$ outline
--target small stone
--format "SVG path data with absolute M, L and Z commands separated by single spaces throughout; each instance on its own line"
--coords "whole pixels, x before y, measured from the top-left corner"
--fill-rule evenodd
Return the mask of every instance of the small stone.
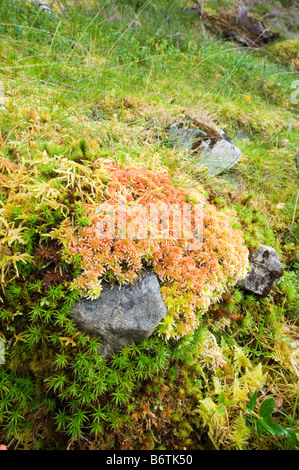
M 238 163 L 242 154 L 240 149 L 234 145 L 233 141 L 228 137 L 222 129 L 216 130 L 211 124 L 209 128 L 206 124 L 204 130 L 199 127 L 200 123 L 195 120 L 183 120 L 170 126 L 168 131 L 170 143 L 175 147 L 180 148 L 185 148 L 198 154 L 197 164 L 206 167 L 209 174 L 216 176 L 228 170 Z
M 147 271 L 132 285 L 122 285 L 116 284 L 112 287 L 107 283 L 104 284 L 100 297 L 94 300 L 80 300 L 73 308 L 73 319 L 78 328 L 83 331 L 94 336 L 99 337 L 101 344 L 100 354 L 107 358 L 125 346 L 134 343 L 138 343 L 150 337 L 167 312 L 166 306 L 162 298 L 158 279 L 154 272 Z
M 32 3 L 36 5 L 41 9 L 45 11 L 50 13 L 51 12 L 51 8 L 48 4 L 48 3 L 41 0 L 30 0 Z
M 280 278 L 283 274 L 283 272 L 279 257 L 275 249 L 266 245 L 262 245 L 250 257 L 251 268 L 246 277 L 238 282 L 239 286 L 252 293 L 264 296 L 269 294 L 273 287 L 276 279 Z
M 204 150 L 202 155 L 199 160 L 200 164 L 208 168 L 208 173 L 215 176 L 230 169 L 239 162 L 242 154 L 240 149 L 233 144 L 232 142 L 225 139 L 220 139 L 222 140 L 217 141 L 215 145 L 211 147 L 207 142 L 202 142 L 201 148 Z

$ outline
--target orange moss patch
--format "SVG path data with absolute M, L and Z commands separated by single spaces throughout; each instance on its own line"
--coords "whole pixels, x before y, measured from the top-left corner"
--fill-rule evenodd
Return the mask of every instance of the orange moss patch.
M 70 262 L 79 257 L 82 273 L 72 283 L 72 288 L 79 288 L 84 296 L 95 298 L 100 295 L 102 280 L 124 283 L 133 282 L 138 276 L 143 267 L 150 267 L 155 271 L 161 282 L 161 291 L 168 309 L 168 314 L 160 326 L 159 331 L 165 338 L 180 338 L 193 331 L 198 325 L 201 316 L 212 302 L 216 301 L 227 287 L 234 284 L 245 274 L 248 264 L 248 251 L 244 244 L 242 232 L 232 227 L 235 212 L 220 212 L 213 206 L 205 201 L 201 193 L 173 186 L 166 173 L 134 168 L 123 169 L 112 165 L 106 167 L 110 178 L 104 192 L 107 207 L 113 208 L 116 225 L 114 237 L 99 239 L 97 229 L 100 218 L 102 222 L 109 218 L 109 208 L 105 216 L 97 214 L 97 208 L 90 205 L 86 206 L 86 214 L 90 219 L 90 226 L 69 230 L 64 258 Z M 165 207 L 170 210 L 175 207 L 174 216 L 170 217 L 167 236 L 160 235 L 154 238 L 133 239 L 128 236 L 121 238 L 117 228 L 117 223 L 120 216 L 117 204 L 120 199 L 130 208 L 143 206 L 148 209 L 152 205 L 158 208 Z M 186 249 L 186 237 L 191 242 L 195 240 L 194 233 L 196 222 L 193 210 L 190 229 L 182 233 L 182 238 L 174 238 L 177 231 L 177 223 L 187 203 L 194 209 L 196 204 L 202 204 L 203 239 L 199 249 L 193 250 Z M 126 212 L 126 222 L 132 222 L 134 218 L 130 210 Z M 150 229 L 144 220 L 147 235 Z

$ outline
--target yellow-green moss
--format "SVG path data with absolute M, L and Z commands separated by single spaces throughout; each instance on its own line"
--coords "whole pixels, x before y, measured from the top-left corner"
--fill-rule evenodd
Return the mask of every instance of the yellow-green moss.
M 290 40 L 285 40 L 278 43 L 270 47 L 270 51 L 282 64 L 287 65 L 294 65 L 297 69 L 299 66 L 299 39 L 288 39 Z

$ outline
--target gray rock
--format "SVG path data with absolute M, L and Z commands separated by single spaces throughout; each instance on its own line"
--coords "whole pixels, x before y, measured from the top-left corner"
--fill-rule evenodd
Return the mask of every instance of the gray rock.
M 123 347 L 134 342 L 138 343 L 151 336 L 160 322 L 166 314 L 167 310 L 161 294 L 158 278 L 153 272 L 147 271 L 132 285 L 122 285 L 116 284 L 112 287 L 108 284 L 103 285 L 103 289 L 99 298 L 95 300 L 80 300 L 73 308 L 73 318 L 75 323 L 79 329 L 89 334 L 99 337 L 102 346 L 99 352 L 106 358 L 118 351 Z
M 283 271 L 281 265 L 278 254 L 274 248 L 262 244 L 250 257 L 251 269 L 244 279 L 238 282 L 238 285 L 250 292 L 265 296 L 270 292 L 274 285 L 275 280 L 279 278 L 283 275 Z
M 192 125 L 192 121 L 188 120 L 184 120 L 186 121 L 181 121 L 170 126 L 169 131 L 169 139 L 171 144 L 175 147 L 182 148 L 186 148 L 192 150 L 195 144 L 199 141 L 201 142 L 203 138 L 207 138 L 207 133 L 195 127 L 189 127 Z
M 30 0 L 31 2 L 32 3 L 36 5 L 41 9 L 45 11 L 50 13 L 51 12 L 51 8 L 48 4 L 47 2 L 40 0 Z
M 191 120 L 186 120 L 173 124 L 168 131 L 170 143 L 175 147 L 182 148 L 186 148 L 191 151 L 196 151 L 199 155 L 197 162 L 200 166 L 205 166 L 210 174 L 215 176 L 233 167 L 241 159 L 241 150 L 235 146 L 231 139 L 220 129 L 217 131 L 213 129 L 213 136 L 198 127 L 194 126 L 194 122 Z
M 203 149 L 203 154 L 199 161 L 200 164 L 208 168 L 208 171 L 210 174 L 215 176 L 225 171 L 230 169 L 239 162 L 242 154 L 240 149 L 233 144 L 232 142 L 225 139 L 220 139 L 222 140 L 217 141 L 215 145 L 211 147 L 208 141 L 203 141 L 201 145 L 201 149 Z
M 218 129 L 218 132 L 222 139 L 224 139 L 229 142 L 232 143 L 233 143 L 233 142 L 229 136 L 221 129 Z

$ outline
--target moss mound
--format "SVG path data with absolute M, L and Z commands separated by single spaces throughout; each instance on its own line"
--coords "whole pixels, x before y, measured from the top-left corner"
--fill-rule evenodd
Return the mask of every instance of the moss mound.
M 2 417 L 7 436 L 22 440 L 26 432 L 42 446 L 51 442 L 51 433 L 63 430 L 74 439 L 85 434 L 98 434 L 102 429 L 101 420 L 105 414 L 100 403 L 105 403 L 113 414 L 113 404 L 120 405 L 129 401 L 129 392 L 134 389 L 134 377 L 149 379 L 173 358 L 184 353 L 184 345 L 195 340 L 200 332 L 194 333 L 203 311 L 246 271 L 248 255 L 240 230 L 233 227 L 234 212 L 221 212 L 205 201 L 201 192 L 174 186 L 166 173 L 138 168 L 121 168 L 111 163 L 103 163 L 102 159 L 78 163 L 66 158 L 46 156 L 44 151 L 42 160 L 37 157 L 17 164 L 6 158 L 1 158 L 1 174 L 2 200 L 0 228 L 2 237 L 1 280 L 3 295 L 0 317 L 1 329 L 6 346 L 6 369 L 1 370 L 2 386 L 10 390 Z M 73 324 L 71 314 L 73 304 L 81 294 L 94 297 L 100 295 L 98 288 L 100 280 L 132 282 L 144 266 L 151 266 L 160 278 L 168 314 L 158 333 L 165 338 L 187 338 L 179 343 L 155 337 L 139 346 L 125 348 L 112 368 L 98 355 L 99 341 L 79 332 Z M 148 207 L 152 204 L 169 208 L 175 205 L 177 213 L 171 220 L 167 237 L 161 236 L 156 239 L 107 238 L 99 239 L 96 232 L 99 204 L 108 203 L 112 208 L 120 196 L 131 205 Z M 175 221 L 187 202 L 192 208 L 199 202 L 203 205 L 203 242 L 199 249 L 187 252 L 184 238 L 174 239 Z M 48 414 L 46 429 L 38 431 L 43 412 Z
M 289 39 L 284 41 L 277 43 L 270 48 L 269 49 L 274 56 L 283 64 L 287 66 L 293 65 L 294 67 L 299 68 L 299 39 Z

